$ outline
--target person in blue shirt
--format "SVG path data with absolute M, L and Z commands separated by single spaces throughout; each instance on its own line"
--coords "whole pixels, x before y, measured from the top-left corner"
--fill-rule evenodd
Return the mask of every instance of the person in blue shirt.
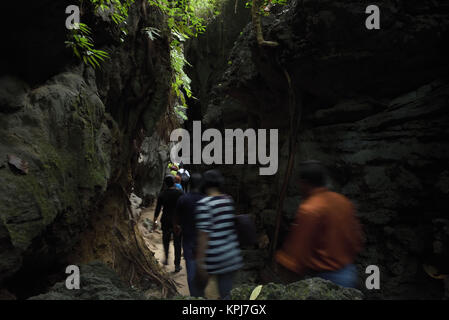
M 180 190 L 183 191 L 184 191 L 184 190 L 181 184 L 182 179 L 181 178 L 179 175 L 176 175 L 175 178 L 175 187 Z
M 190 178 L 190 192 L 183 195 L 178 199 L 176 207 L 176 220 L 178 224 L 178 228 L 182 230 L 183 238 L 183 250 L 185 262 L 186 262 L 187 280 L 191 296 L 199 297 L 201 293 L 196 287 L 193 279 L 194 279 L 196 268 L 195 253 L 197 235 L 195 215 L 196 204 L 198 200 L 202 199 L 205 195 L 200 192 L 200 188 L 202 177 L 200 173 L 193 173 Z

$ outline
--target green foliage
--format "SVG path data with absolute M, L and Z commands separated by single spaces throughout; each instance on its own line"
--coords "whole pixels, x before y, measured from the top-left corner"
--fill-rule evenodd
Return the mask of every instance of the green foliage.
M 128 14 L 129 9 L 136 0 L 127 0 L 123 1 L 117 0 L 89 0 L 94 6 L 96 10 L 101 10 L 110 13 L 111 18 L 118 26 L 127 20 Z
M 83 61 L 86 65 L 90 65 L 95 68 L 100 66 L 99 61 L 103 61 L 109 57 L 108 53 L 104 51 L 94 49 L 93 41 L 91 37 L 91 31 L 89 27 L 80 22 L 77 29 L 72 29 L 68 37 L 68 40 L 65 42 L 67 47 L 71 48 L 76 56 Z
M 188 98 L 192 98 L 192 94 L 190 84 L 191 80 L 186 73 L 184 69 L 185 65 L 190 65 L 185 58 L 182 42 L 186 39 L 179 34 L 173 33 L 177 38 L 174 39 L 171 44 L 171 62 L 174 73 L 174 79 L 172 83 L 172 88 L 180 103 L 175 110 L 179 115 L 184 112 L 187 107 L 186 95 Z M 182 118 L 185 118 L 185 115 L 182 115 Z
M 167 20 L 168 26 L 171 31 L 175 31 L 181 34 L 193 36 L 193 35 L 197 34 L 197 30 L 196 26 L 202 26 L 202 19 L 197 17 L 193 15 L 193 11 L 189 0 L 172 1 L 168 0 L 148 0 L 149 4 L 157 7 L 167 16 Z
M 179 116 L 184 120 L 188 120 L 188 118 L 186 114 L 186 109 L 188 108 L 182 105 L 178 104 L 176 105 L 175 106 L 175 113 Z
M 193 98 L 190 85 L 191 80 L 184 71 L 184 67 L 189 64 L 185 58 L 183 42 L 192 37 L 196 37 L 200 34 L 205 32 L 207 22 L 219 14 L 220 6 L 226 0 L 147 0 L 149 4 L 160 9 L 167 18 L 167 23 L 171 33 L 172 39 L 170 44 L 171 54 L 171 62 L 174 74 L 173 77 L 172 88 L 174 93 L 177 97 L 179 102 L 175 107 L 175 112 L 184 119 L 186 119 L 185 111 L 187 107 L 187 98 Z M 67 46 L 72 48 L 75 55 L 85 63 L 95 68 L 100 66 L 100 62 L 109 57 L 107 52 L 94 49 L 94 42 L 91 36 L 91 32 L 88 26 L 84 24 L 80 24 L 80 28 L 71 30 L 68 36 Z M 120 27 L 121 33 L 121 42 L 128 33 L 126 27 L 126 21 L 128 17 L 130 7 L 134 4 L 135 0 L 80 0 L 81 4 L 85 1 L 90 3 L 96 12 L 101 11 L 108 14 L 114 23 Z M 152 27 L 142 29 L 152 41 L 159 37 L 161 32 L 158 28 Z
M 271 2 L 272 5 L 286 5 L 288 1 L 289 0 L 259 0 L 260 4 L 260 14 L 266 16 L 270 13 L 264 10 L 267 5 Z M 252 6 L 253 1 L 251 0 L 245 2 L 247 3 L 245 4 L 246 8 L 251 8 Z
M 100 63 L 109 57 L 108 53 L 104 51 L 95 49 L 94 46 L 94 42 L 92 37 L 90 28 L 85 23 L 79 23 L 78 28 L 70 30 L 67 41 L 65 42 L 68 47 L 72 48 L 74 54 L 87 65 L 90 65 L 95 68 L 100 67 Z M 128 35 L 126 27 L 126 21 L 129 9 L 135 0 L 88 0 L 93 6 L 96 11 L 101 10 L 109 13 L 111 18 L 120 28 L 122 37 Z M 125 40 L 121 37 L 121 42 Z
M 122 36 L 126 36 L 128 32 L 126 28 L 126 20 L 128 17 L 129 12 L 129 8 L 134 4 L 135 0 L 88 0 L 93 4 L 96 11 L 100 10 L 109 13 L 110 16 L 114 23 L 120 27 L 121 33 Z M 122 37 L 120 39 L 124 43 L 124 38 Z
M 177 40 L 173 40 L 171 46 L 171 61 L 173 69 L 175 73 L 175 81 L 173 82 L 173 86 L 175 93 L 179 96 L 180 92 L 179 91 L 182 85 L 186 93 L 189 98 L 191 97 L 191 93 L 190 86 L 191 80 L 187 75 L 184 70 L 184 65 L 190 65 L 185 58 L 182 45 L 179 44 Z
M 261 6 L 266 6 L 271 2 L 272 5 L 278 5 L 276 4 L 282 5 L 286 5 L 288 1 L 289 0 L 262 0 L 263 1 L 259 0 L 261 2 Z M 246 1 L 246 7 L 248 8 L 252 6 L 252 0 L 248 1 Z
M 204 18 L 205 20 L 209 20 L 212 19 L 219 14 L 220 14 L 220 11 L 221 7 L 225 0 L 190 0 L 191 4 L 192 8 L 193 6 L 194 13 L 196 16 Z
M 186 120 L 187 98 L 193 98 L 190 85 L 191 80 L 185 72 L 184 67 L 189 64 L 184 55 L 184 42 L 191 37 L 196 37 L 200 34 L 205 32 L 207 21 L 214 18 L 219 13 L 218 9 L 221 2 L 220 0 L 180 0 L 176 1 L 162 0 L 148 0 L 150 5 L 158 7 L 167 17 L 168 26 L 171 32 L 172 38 L 170 45 L 171 62 L 174 73 L 172 85 L 172 89 L 179 102 L 175 106 L 175 111 L 182 119 Z M 145 29 L 152 40 L 155 29 L 150 27 Z
M 161 32 L 158 28 L 152 27 L 146 27 L 148 28 L 144 28 L 143 31 L 144 32 L 147 34 L 150 39 L 150 40 L 154 41 L 157 37 L 160 37 L 160 32 Z

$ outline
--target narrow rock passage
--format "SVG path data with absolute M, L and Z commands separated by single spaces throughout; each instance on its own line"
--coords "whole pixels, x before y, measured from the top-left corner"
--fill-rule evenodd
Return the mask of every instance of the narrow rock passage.
M 139 226 L 143 235 L 145 243 L 151 251 L 155 253 L 155 257 L 163 268 L 172 278 L 176 283 L 180 295 L 186 296 L 190 296 L 187 280 L 187 273 L 184 259 L 182 256 L 181 263 L 182 269 L 179 273 L 174 273 L 174 253 L 173 242 L 170 243 L 169 256 L 168 260 L 169 264 L 167 266 L 163 265 L 164 256 L 164 252 L 162 240 L 162 232 L 159 225 L 157 230 L 153 231 L 149 231 L 145 225 L 145 221 L 153 221 L 155 205 L 143 210 L 140 217 Z M 207 299 L 219 299 L 218 288 L 215 279 L 211 278 L 207 287 L 205 293 Z

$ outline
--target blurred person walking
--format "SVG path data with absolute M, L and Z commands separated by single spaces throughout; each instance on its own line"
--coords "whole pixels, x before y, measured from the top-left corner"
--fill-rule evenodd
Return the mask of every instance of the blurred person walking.
M 179 165 L 175 163 L 171 162 L 170 161 L 167 167 L 169 172 L 169 173 L 175 177 L 176 176 L 179 169 Z
M 195 285 L 194 279 L 196 268 L 196 262 L 195 257 L 197 234 L 195 218 L 195 210 L 197 206 L 197 202 L 206 196 L 200 192 L 200 188 L 202 177 L 200 173 L 193 173 L 190 178 L 190 189 L 191 191 L 185 194 L 178 199 L 176 209 L 176 220 L 182 233 L 183 240 L 182 242 L 184 259 L 186 263 L 187 279 L 190 295 L 197 297 L 201 295 L 201 294 Z
M 189 183 L 190 178 L 190 174 L 188 170 L 184 168 L 184 165 L 182 161 L 179 165 L 178 175 L 181 177 L 181 184 L 183 188 L 184 191 L 187 192 L 187 188 Z
M 317 161 L 307 161 L 300 164 L 300 175 L 299 186 L 303 201 L 299 207 L 294 223 L 281 250 L 276 253 L 276 261 L 282 266 L 298 275 L 303 275 L 308 272 L 314 276 L 323 278 L 345 287 L 356 287 L 358 281 L 357 270 L 353 263 L 356 256 L 362 249 L 363 238 L 360 224 L 355 215 L 355 209 L 353 205 L 345 196 L 331 191 L 325 186 L 327 177 L 323 166 Z
M 181 191 L 185 191 L 184 190 L 181 184 L 182 179 L 181 179 L 180 175 L 177 175 L 173 178 L 175 178 L 175 188 L 176 188 Z
M 209 170 L 204 173 L 202 187 L 201 189 L 207 196 L 197 202 L 196 217 L 196 224 L 198 232 L 198 243 L 196 259 L 197 261 L 197 268 L 195 277 L 201 296 L 204 296 L 204 290 L 207 284 L 209 275 L 215 275 L 217 278 L 219 292 L 221 299 L 230 299 L 230 294 L 233 284 L 233 279 L 237 270 L 243 266 L 243 260 L 241 254 L 237 235 L 235 227 L 235 216 L 234 203 L 231 197 L 221 192 L 224 181 L 224 179 L 218 170 Z
M 181 270 L 180 262 L 181 260 L 181 234 L 177 232 L 174 232 L 175 226 L 175 213 L 177 201 L 184 193 L 175 187 L 175 180 L 172 175 L 168 175 L 164 178 L 164 182 L 166 189 L 159 194 L 154 214 L 153 229 L 154 231 L 157 226 L 157 220 L 162 207 L 163 211 L 160 221 L 161 221 L 162 237 L 165 256 L 164 265 L 168 265 L 169 245 L 173 235 L 175 273 Z

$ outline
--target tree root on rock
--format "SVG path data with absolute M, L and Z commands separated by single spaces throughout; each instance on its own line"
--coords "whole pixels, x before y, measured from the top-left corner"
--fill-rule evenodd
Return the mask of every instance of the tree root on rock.
M 260 47 L 261 46 L 276 47 L 280 44 L 277 42 L 264 40 L 261 21 L 260 14 L 259 12 L 261 7 L 260 0 L 252 0 L 252 22 L 257 41 Z
M 74 263 L 88 263 L 92 261 L 97 260 L 104 262 L 116 271 L 123 280 L 133 285 L 138 287 L 144 278 L 147 277 L 161 288 L 163 299 L 178 294 L 176 283 L 163 270 L 146 244 L 135 220 L 129 218 L 129 210 L 128 205 L 122 205 L 127 203 L 127 197 L 122 188 L 118 187 L 110 186 L 102 202 L 103 206 L 100 210 L 91 216 L 90 228 L 83 232 L 80 243 L 73 254 L 69 259 Z

